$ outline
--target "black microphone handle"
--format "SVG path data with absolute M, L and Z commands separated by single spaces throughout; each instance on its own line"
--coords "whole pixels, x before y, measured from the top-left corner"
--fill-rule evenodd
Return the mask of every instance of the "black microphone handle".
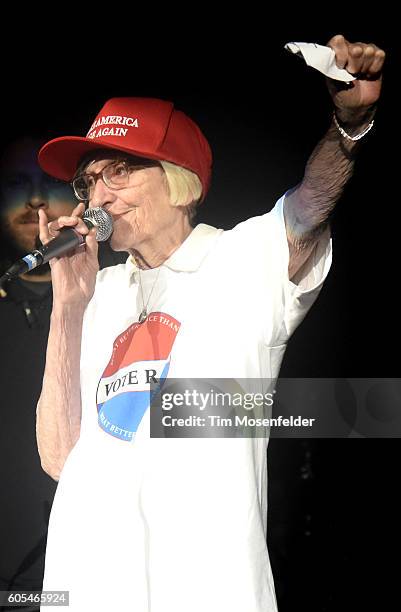
M 71 250 L 85 243 L 85 237 L 70 226 L 66 228 L 62 228 L 58 236 L 32 253 L 34 256 L 40 259 L 39 263 L 36 265 L 41 265 L 47 263 L 50 259 L 64 255 Z M 89 229 L 94 225 L 86 220 L 85 221 L 85 225 L 90 226 Z
M 46 263 L 51 259 L 55 257 L 61 256 L 81 245 L 85 243 L 85 237 L 73 228 L 69 227 L 65 227 L 60 230 L 59 235 L 48 243 L 28 254 L 10 267 L 0 279 L 0 287 L 7 280 L 19 275 L 27 272 L 37 267 Z M 90 229 L 96 226 L 89 219 L 83 219 L 86 226 Z

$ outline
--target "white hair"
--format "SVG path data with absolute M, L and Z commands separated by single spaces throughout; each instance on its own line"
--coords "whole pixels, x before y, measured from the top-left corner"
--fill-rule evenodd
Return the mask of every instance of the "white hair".
M 174 206 L 185 206 L 190 220 L 194 217 L 197 207 L 202 195 L 202 185 L 198 176 L 192 171 L 167 161 L 159 161 L 165 173 L 170 195 L 170 203 Z

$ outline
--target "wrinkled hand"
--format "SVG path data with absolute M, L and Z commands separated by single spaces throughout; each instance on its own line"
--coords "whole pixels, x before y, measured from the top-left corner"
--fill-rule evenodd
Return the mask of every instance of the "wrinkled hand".
M 356 117 L 361 116 L 373 108 L 379 99 L 382 85 L 382 71 L 385 58 L 385 52 L 374 44 L 356 43 L 350 43 L 341 35 L 336 35 L 328 41 L 327 46 L 331 47 L 335 52 L 336 63 L 339 68 L 344 68 L 357 78 L 350 85 L 327 78 L 326 82 L 335 106 L 340 115 L 351 117 L 355 115 Z
M 42 244 L 46 244 L 59 235 L 60 230 L 64 227 L 72 227 L 86 237 L 85 245 L 77 248 L 75 251 L 64 256 L 51 259 L 49 263 L 51 268 L 53 289 L 53 299 L 55 304 L 72 304 L 86 306 L 93 294 L 96 280 L 96 275 L 99 269 L 98 260 L 98 244 L 96 240 L 96 228 L 89 230 L 81 218 L 85 208 L 81 202 L 72 212 L 71 216 L 63 216 L 49 223 L 46 214 L 43 209 L 39 209 L 39 236 Z

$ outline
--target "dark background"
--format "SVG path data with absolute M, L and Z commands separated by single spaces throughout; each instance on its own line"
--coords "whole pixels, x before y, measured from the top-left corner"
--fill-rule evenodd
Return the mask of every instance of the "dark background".
M 398 377 L 399 313 L 398 294 L 400 215 L 398 197 L 398 172 L 394 177 L 389 160 L 397 156 L 399 113 L 395 111 L 397 54 L 390 31 L 391 15 L 363 17 L 363 6 L 357 19 L 346 14 L 312 20 L 306 14 L 267 21 L 248 7 L 241 7 L 233 29 L 230 12 L 225 23 L 218 25 L 210 12 L 199 34 L 189 17 L 177 34 L 166 27 L 161 34 L 135 14 L 95 14 L 90 32 L 76 23 L 67 36 L 56 29 L 28 40 L 23 59 L 11 47 L 3 51 L 2 142 L 25 133 L 48 132 L 49 137 L 85 133 L 106 99 L 126 95 L 157 97 L 171 100 L 200 124 L 214 151 L 214 176 L 210 192 L 199 213 L 198 221 L 230 229 L 237 222 L 270 209 L 283 192 L 301 180 L 308 155 L 329 126 L 332 109 L 323 76 L 283 49 L 286 41 L 327 42 L 334 34 L 343 33 L 349 41 L 373 42 L 387 51 L 384 87 L 375 127 L 364 140 L 353 178 L 337 206 L 332 223 L 334 259 L 332 269 L 315 306 L 290 341 L 281 374 L 296 377 Z M 304 609 L 322 612 L 386 606 L 385 599 L 394 605 L 396 582 L 393 567 L 397 567 L 399 502 L 396 493 L 400 446 L 398 440 L 350 439 L 309 441 L 273 440 L 270 447 L 270 494 L 269 541 L 280 612 Z M 203 10 L 196 8 L 198 24 Z

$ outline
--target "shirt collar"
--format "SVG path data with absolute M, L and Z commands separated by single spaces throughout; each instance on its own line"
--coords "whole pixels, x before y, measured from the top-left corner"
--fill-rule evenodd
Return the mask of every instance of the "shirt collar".
M 218 238 L 225 231 L 206 224 L 201 223 L 196 226 L 185 240 L 180 246 L 162 265 L 174 271 L 181 272 L 193 272 L 198 270 L 202 262 L 212 248 Z M 126 271 L 130 278 L 132 274 L 137 273 L 139 269 L 133 257 L 130 255 L 126 263 Z

